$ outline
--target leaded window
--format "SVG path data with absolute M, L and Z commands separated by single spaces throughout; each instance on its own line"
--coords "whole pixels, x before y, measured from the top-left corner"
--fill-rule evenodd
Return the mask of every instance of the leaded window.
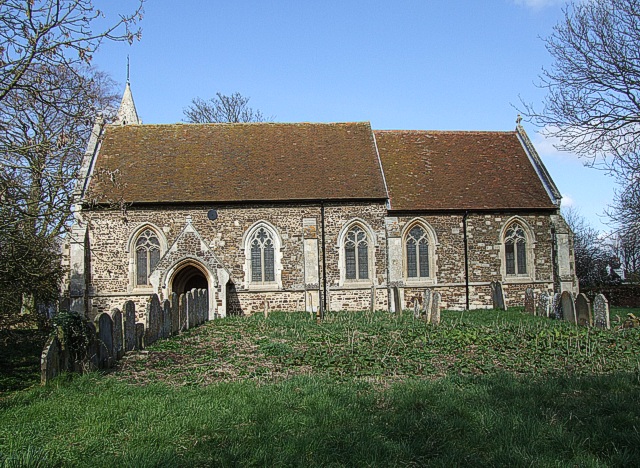
M 157 235 L 150 229 L 145 229 L 140 235 L 137 240 L 135 245 L 136 259 L 136 284 L 139 286 L 145 286 L 149 285 L 149 276 L 157 265 L 160 259 L 160 244 Z
M 345 244 L 345 255 L 346 279 L 355 280 L 369 279 L 368 245 L 367 238 L 365 231 L 358 226 L 355 226 L 347 232 Z
M 429 267 L 429 246 L 427 232 L 420 226 L 416 225 L 409 230 L 406 240 L 406 257 L 407 277 L 416 279 L 425 278 L 429 278 L 430 274 Z
M 275 282 L 274 247 L 274 241 L 271 232 L 263 227 L 259 227 L 255 232 L 250 240 L 251 256 L 251 281 L 255 283 Z
M 506 272 L 507 275 L 527 275 L 527 266 L 526 237 L 523 228 L 518 224 L 513 224 L 507 230 L 505 234 L 505 250 Z

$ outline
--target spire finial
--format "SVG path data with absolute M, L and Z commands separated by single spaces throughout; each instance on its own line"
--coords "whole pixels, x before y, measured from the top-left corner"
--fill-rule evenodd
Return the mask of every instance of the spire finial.
M 130 64 L 129 55 L 127 55 L 127 81 L 126 79 L 127 84 L 130 84 Z
M 519 114 L 518 114 L 516 119 L 516 123 L 519 127 L 521 124 L 522 120 L 523 120 L 521 115 Z

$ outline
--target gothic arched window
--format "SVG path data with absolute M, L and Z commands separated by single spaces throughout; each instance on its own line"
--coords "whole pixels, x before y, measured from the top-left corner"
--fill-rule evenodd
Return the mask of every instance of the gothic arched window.
M 136 284 L 139 286 L 149 286 L 149 276 L 160 260 L 160 243 L 158 237 L 154 231 L 150 229 L 145 229 L 139 236 L 136 241 L 135 246 L 136 272 Z
M 430 277 L 429 258 L 429 242 L 426 230 L 418 225 L 414 225 L 409 231 L 406 237 L 406 241 L 405 245 L 406 251 L 406 271 L 408 279 L 421 279 Z
M 275 274 L 274 241 L 272 233 L 264 227 L 260 227 L 254 233 L 250 239 L 249 243 L 251 252 L 251 283 L 266 283 L 275 281 Z
M 518 223 L 514 223 L 506 230 L 504 240 L 506 275 L 527 275 L 527 242 L 524 229 Z
M 345 255 L 345 278 L 348 280 L 361 280 L 369 278 L 368 240 L 365 231 L 360 227 L 356 225 L 347 232 L 344 245 Z

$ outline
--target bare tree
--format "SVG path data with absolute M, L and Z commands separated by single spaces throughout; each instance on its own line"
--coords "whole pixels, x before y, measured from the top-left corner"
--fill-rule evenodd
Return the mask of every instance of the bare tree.
M 236 92 L 229 96 L 217 92 L 215 97 L 206 101 L 198 97 L 194 98 L 189 106 L 182 110 L 186 118 L 185 121 L 191 123 L 233 123 L 256 122 L 263 122 L 272 120 L 272 118 L 266 118 L 260 110 L 255 110 L 248 105 L 250 98 L 242 96 L 241 94 Z
M 132 29 L 141 18 L 143 0 L 136 0 L 132 11 L 118 16 L 112 20 L 100 10 L 94 8 L 92 0 L 0 0 L 0 322 L 14 314 L 22 297 L 28 297 L 31 304 L 48 301 L 57 297 L 57 289 L 62 273 L 59 251 L 59 237 L 67 225 L 71 215 L 71 196 L 92 123 L 98 111 L 115 105 L 110 78 L 90 68 L 91 57 L 103 41 L 132 41 L 139 36 L 139 30 Z
M 618 262 L 597 230 L 590 225 L 578 211 L 573 208 L 563 209 L 563 216 L 569 226 L 574 234 L 574 249 L 576 276 L 578 277 L 581 287 L 588 287 L 599 286 L 610 283 L 616 279 L 610 274 L 610 269 L 617 267 Z
M 541 133 L 558 141 L 557 148 L 587 157 L 591 164 L 608 170 L 615 176 L 620 187 L 615 201 L 608 213 L 620 231 L 631 229 L 640 234 L 640 197 L 638 191 L 640 174 L 640 0 L 599 0 L 595 1 L 574 1 L 565 8 L 563 19 L 546 40 L 546 47 L 554 60 L 551 67 L 542 71 L 539 85 L 547 91 L 542 112 L 536 112 L 531 105 L 525 105 L 524 114 L 543 129 Z
M 52 67 L 64 66 L 71 71 L 90 64 L 93 55 L 104 40 L 131 42 L 140 36 L 140 30 L 133 29 L 142 16 L 144 0 L 137 0 L 133 10 L 128 13 L 120 14 L 112 21 L 100 21 L 106 16 L 104 12 L 94 7 L 92 0 L 5 0 L 0 2 L 0 102 L 14 89 L 29 89 L 36 90 L 39 99 L 49 100 L 48 89 L 33 79 L 33 74 L 42 74 Z

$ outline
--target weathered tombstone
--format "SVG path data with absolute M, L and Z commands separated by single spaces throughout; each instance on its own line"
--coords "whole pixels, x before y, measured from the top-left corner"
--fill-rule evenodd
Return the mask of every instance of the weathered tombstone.
M 123 331 L 123 318 L 122 314 L 120 310 L 114 307 L 111 312 L 111 317 L 113 321 L 113 357 L 117 360 L 121 359 L 124 354 Z
M 563 319 L 574 324 L 577 324 L 575 306 L 574 298 L 572 293 L 568 291 L 563 291 L 561 297 L 562 315 Z
M 492 281 L 490 285 L 492 298 L 493 308 L 495 310 L 507 310 L 506 304 L 505 302 L 503 289 L 501 281 Z
M 140 350 L 144 349 L 145 344 L 144 340 L 145 336 L 145 328 L 143 323 L 136 323 L 135 326 L 136 348 L 136 349 Z
M 146 317 L 147 315 L 147 326 L 145 332 L 145 347 L 148 346 L 157 341 L 160 336 L 161 329 L 162 311 L 158 296 L 154 293 L 147 304 Z
M 403 309 L 402 306 L 400 295 L 400 289 L 397 285 L 393 287 L 394 299 L 394 304 L 395 312 L 397 313 L 401 313 Z
M 551 313 L 556 320 L 562 320 L 563 318 L 563 312 L 562 307 L 561 294 L 556 292 L 553 296 L 551 308 Z
M 578 325 L 583 326 L 591 326 L 592 324 L 591 306 L 590 302 L 587 297 L 584 293 L 580 293 L 577 297 L 575 302 L 576 320 Z
M 432 300 L 433 298 L 431 289 L 425 289 L 423 297 L 423 313 L 426 319 L 427 323 L 430 323 L 431 319 L 431 312 Z
M 419 300 L 417 295 L 415 295 L 413 299 L 413 314 L 416 319 L 420 317 L 420 307 Z
M 170 301 L 165 299 L 161 304 L 162 308 L 162 329 L 160 334 L 162 338 L 167 338 L 171 336 L 171 305 Z
M 201 324 L 205 323 L 208 319 L 209 312 L 208 309 L 208 292 L 206 289 L 202 289 L 201 292 Z
M 609 329 L 610 327 L 610 317 L 608 301 L 603 294 L 597 294 L 594 299 L 593 304 L 593 308 L 594 322 L 595 326 L 600 328 Z
M 524 308 L 526 313 L 533 315 L 535 314 L 535 294 L 533 288 L 528 287 L 525 291 Z
M 537 306 L 536 315 L 549 318 L 550 302 L 551 298 L 547 292 L 545 291 L 539 293 Z
M 432 297 L 431 318 L 430 322 L 436 325 L 440 324 L 440 310 L 441 294 L 438 292 L 434 292 Z
M 194 328 L 196 324 L 196 307 L 195 301 L 196 303 L 196 298 L 193 290 L 187 292 L 186 297 L 186 303 L 188 326 L 189 329 Z
M 187 299 L 186 294 L 182 293 L 179 297 L 179 330 L 182 331 L 188 329 L 188 318 L 187 303 Z
M 178 296 L 174 291 L 171 296 L 171 334 L 173 335 L 177 334 L 180 330 L 180 317 Z
M 103 312 L 96 318 L 98 343 L 97 342 L 98 350 L 98 364 L 100 369 L 106 369 L 110 368 L 113 362 L 114 349 L 113 342 L 113 321 L 109 313 Z
M 126 301 L 123 306 L 124 330 L 124 348 L 126 352 L 136 349 L 136 342 L 135 327 L 136 323 L 135 310 L 135 305 L 133 301 Z
M 61 373 L 60 355 L 61 351 L 61 347 L 60 342 L 57 336 L 53 335 L 47 340 L 41 356 L 41 384 L 45 385 Z

